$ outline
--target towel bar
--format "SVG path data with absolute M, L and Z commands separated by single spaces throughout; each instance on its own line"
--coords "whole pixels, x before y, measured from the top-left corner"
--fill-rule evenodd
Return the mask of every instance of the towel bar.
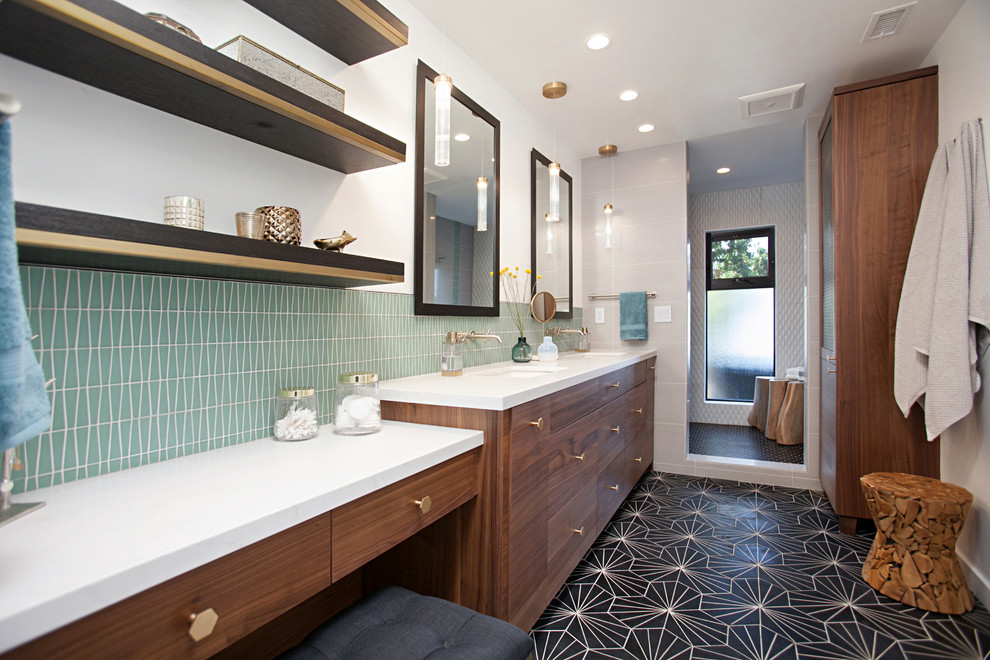
M 22 104 L 17 98 L 10 94 L 0 92 L 0 124 L 4 123 L 11 117 L 21 111 Z
M 618 299 L 620 294 L 590 294 L 586 297 L 590 300 L 613 299 Z M 646 293 L 646 297 L 649 299 L 657 297 L 657 292 L 652 291 Z

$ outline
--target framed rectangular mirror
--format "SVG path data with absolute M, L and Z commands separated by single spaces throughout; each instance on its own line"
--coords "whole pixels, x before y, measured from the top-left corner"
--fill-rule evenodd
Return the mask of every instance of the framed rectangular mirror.
M 499 212 L 499 121 L 455 86 L 451 94 L 449 165 L 435 165 L 435 144 L 436 138 L 434 80 L 438 73 L 420 60 L 417 70 L 417 98 L 414 293 L 415 315 L 499 316 L 498 279 L 490 274 L 498 269 L 500 225 Z
M 531 266 L 537 291 L 546 291 L 552 294 L 556 300 L 556 318 L 573 319 L 572 211 L 573 207 L 573 178 L 561 169 L 560 175 L 559 194 L 559 221 L 549 221 L 550 191 L 549 159 L 534 148 L 531 159 Z

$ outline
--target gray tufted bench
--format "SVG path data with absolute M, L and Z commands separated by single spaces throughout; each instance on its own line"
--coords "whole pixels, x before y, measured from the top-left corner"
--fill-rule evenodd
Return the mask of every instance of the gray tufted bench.
M 503 621 L 438 598 L 423 596 L 399 587 L 387 587 L 367 597 L 316 629 L 301 643 L 281 656 L 282 660 L 422 660 L 428 658 L 432 660 L 524 660 L 532 655 L 533 639 L 516 627 Z

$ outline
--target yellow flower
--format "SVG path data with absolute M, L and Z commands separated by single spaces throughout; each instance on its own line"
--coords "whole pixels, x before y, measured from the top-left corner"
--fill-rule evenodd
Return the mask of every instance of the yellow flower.
M 525 268 L 525 273 L 527 274 L 531 274 L 531 270 L 527 268 L 526 270 Z
M 517 270 L 518 272 L 519 268 L 517 265 L 515 268 L 516 272 Z
M 491 271 L 490 274 L 490 276 L 493 276 L 494 275 L 494 271 Z
M 537 275 L 537 278 L 538 280 L 543 278 L 542 277 L 541 275 Z
M 512 275 L 513 279 L 517 279 L 517 276 L 514 274 Z

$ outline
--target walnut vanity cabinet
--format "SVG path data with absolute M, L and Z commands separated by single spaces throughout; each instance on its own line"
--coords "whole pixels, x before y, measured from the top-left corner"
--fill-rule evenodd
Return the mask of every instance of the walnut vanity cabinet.
M 933 67 L 834 89 L 819 131 L 820 154 L 822 275 L 821 318 L 821 482 L 845 532 L 854 532 L 857 519 L 871 516 L 858 478 L 871 472 L 905 472 L 938 478 L 939 470 L 939 444 L 926 442 L 922 412 L 917 406 L 905 420 L 893 398 L 894 335 L 903 278 L 928 173 L 937 145 L 937 68 Z
M 448 525 L 449 515 L 477 495 L 479 447 L 461 454 L 169 580 L 76 621 L 2 655 L 4 660 L 28 660 L 36 658 L 204 658 L 217 656 L 241 659 L 273 657 L 294 645 L 319 624 L 379 586 L 368 574 L 377 572 L 376 556 L 388 564 L 388 550 L 418 541 L 418 531 L 442 530 L 431 538 L 433 555 L 420 557 L 409 580 L 437 572 L 457 572 L 459 564 L 446 558 L 460 556 L 459 527 Z M 390 576 L 392 582 L 427 592 L 426 585 Z M 457 593 L 435 593 L 454 599 Z
M 529 630 L 644 472 L 653 462 L 654 358 L 649 358 L 503 411 L 486 410 L 382 401 L 382 415 L 387 419 L 484 430 L 486 436 L 479 465 L 480 494 L 460 510 L 467 546 L 462 566 L 461 603 Z

